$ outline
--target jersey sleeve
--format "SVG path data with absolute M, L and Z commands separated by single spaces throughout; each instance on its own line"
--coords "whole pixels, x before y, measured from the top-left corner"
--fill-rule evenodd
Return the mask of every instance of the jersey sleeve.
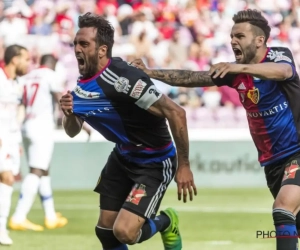
M 293 79 L 296 75 L 295 63 L 293 57 L 292 53 L 288 48 L 284 47 L 281 47 L 277 48 L 271 48 L 267 56 L 270 62 L 279 63 L 286 63 L 292 66 L 293 74 L 289 79 L 286 80 L 290 80 Z
M 114 85 L 115 94 L 114 92 L 111 99 L 114 99 L 115 101 L 122 100 L 122 102 L 134 103 L 139 107 L 146 110 L 161 98 L 162 94 L 156 87 L 149 77 L 142 71 L 136 68 L 130 67 L 126 72 L 123 77 L 119 78 Z

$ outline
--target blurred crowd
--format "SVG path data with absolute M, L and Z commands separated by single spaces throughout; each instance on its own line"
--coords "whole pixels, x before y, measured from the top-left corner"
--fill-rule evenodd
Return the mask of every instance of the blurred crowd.
M 262 11 L 273 29 L 267 46 L 287 46 L 292 50 L 298 69 L 300 62 L 300 0 L 134 0 L 1 0 L 0 5 L 0 59 L 2 59 L 5 46 L 15 43 L 25 46 L 31 51 L 32 63 L 32 68 L 36 67 L 40 56 L 45 53 L 53 53 L 60 59 L 56 70 L 60 74 L 65 90 L 73 89 L 78 76 L 77 62 L 73 53 L 72 42 L 77 29 L 77 22 L 78 16 L 89 11 L 100 14 L 107 18 L 115 28 L 115 43 L 112 56 L 117 56 L 129 61 L 138 58 L 143 58 L 149 68 L 171 68 L 195 70 L 208 70 L 212 64 L 224 61 L 235 61 L 230 46 L 230 31 L 233 23 L 232 16 L 240 10 L 247 8 L 254 8 Z M 198 88 L 194 89 L 178 88 L 173 88 L 158 81 L 154 81 L 158 88 L 186 109 L 189 127 L 247 127 L 246 117 L 235 90 L 225 87 Z M 61 115 L 58 111 L 58 120 Z

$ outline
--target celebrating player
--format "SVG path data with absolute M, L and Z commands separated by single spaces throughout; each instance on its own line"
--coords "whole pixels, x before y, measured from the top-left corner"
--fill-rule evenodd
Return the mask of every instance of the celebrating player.
M 27 215 L 31 208 L 35 199 L 37 193 L 39 192 L 45 213 L 45 224 L 46 228 L 51 229 L 62 227 L 67 224 L 67 219 L 55 212 L 50 178 L 49 173 L 49 167 L 54 145 L 53 136 L 54 128 L 53 99 L 55 99 L 58 103 L 62 95 L 62 87 L 54 69 L 57 61 L 53 55 L 42 55 L 40 63 L 40 67 L 32 71 L 28 74 L 21 78 L 21 82 L 24 87 L 23 102 L 26 111 L 22 130 L 24 147 L 30 169 L 30 173 L 25 178 L 22 184 L 20 197 L 15 211 L 9 223 L 9 227 L 14 230 L 26 230 L 41 231 L 44 229 L 42 226 L 33 224 L 27 219 Z
M 300 207 L 300 155 L 300 111 L 300 86 L 299 77 L 296 71 L 292 54 L 288 48 L 282 47 L 267 47 L 266 43 L 270 34 L 270 28 L 267 21 L 258 11 L 248 9 L 237 13 L 233 18 L 234 24 L 231 33 L 231 44 L 236 59 L 236 63 L 220 63 L 213 65 L 209 71 L 197 72 L 178 70 L 148 70 L 139 58 L 131 64 L 143 70 L 152 78 L 160 80 L 174 86 L 194 87 L 217 86 L 226 85 L 236 89 L 239 94 L 240 100 L 246 111 L 251 134 L 258 151 L 259 161 L 264 168 L 266 176 L 267 184 L 275 200 L 272 213 L 277 235 L 282 235 L 283 231 L 288 231 L 291 236 L 295 235 L 300 228 L 300 218 L 298 214 Z M 298 242 L 297 237 L 277 237 L 277 250 L 295 250 Z
M 26 48 L 18 45 L 12 45 L 7 47 L 4 56 L 5 67 L 0 69 L 0 244 L 5 245 L 10 245 L 14 243 L 9 236 L 6 228 L 7 226 L 7 220 L 11 205 L 11 198 L 13 190 L 14 176 L 18 174 L 20 165 L 19 140 L 17 139 L 20 129 L 18 125 L 17 116 L 18 108 L 20 101 L 20 93 L 19 86 L 16 80 L 17 76 L 21 76 L 27 73 L 30 60 L 29 59 L 29 54 Z
M 79 29 L 74 41 L 75 54 L 78 61 L 79 72 L 82 76 L 75 89 L 62 97 L 61 102 L 61 107 L 65 114 L 63 122 L 65 131 L 71 137 L 75 137 L 80 131 L 84 120 L 108 140 L 116 144 L 99 178 L 95 191 L 100 193 L 100 215 L 96 230 L 96 234 L 105 250 L 113 249 L 118 250 L 128 249 L 126 244 L 140 243 L 151 238 L 156 232 L 161 232 L 164 248 L 168 250 L 182 249 L 182 242 L 178 226 L 178 217 L 176 212 L 171 208 L 164 210 L 156 217 L 157 211 L 167 188 L 175 174 L 178 187 L 178 198 L 186 201 L 188 191 L 191 200 L 196 190 L 189 162 L 189 145 L 185 114 L 184 110 L 158 91 L 155 86 L 144 72 L 129 65 L 121 59 L 112 57 L 114 31 L 111 25 L 101 17 L 87 13 L 79 18 Z M 177 147 L 177 154 L 167 127 L 166 117 L 168 121 Z

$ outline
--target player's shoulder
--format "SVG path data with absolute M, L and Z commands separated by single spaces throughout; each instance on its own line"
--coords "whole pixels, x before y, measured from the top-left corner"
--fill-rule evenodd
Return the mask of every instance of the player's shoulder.
M 277 62 L 282 61 L 286 61 L 290 63 L 294 62 L 293 61 L 293 58 L 292 53 L 288 47 L 283 47 L 279 46 L 277 47 L 270 47 L 267 53 L 266 57 L 267 61 Z
M 114 57 L 111 59 L 111 63 L 109 67 L 118 77 L 123 77 L 127 78 L 131 81 L 137 80 L 143 78 L 148 78 L 148 75 L 146 74 L 141 70 L 131 65 L 130 64 L 130 63 L 125 61 L 118 57 Z
M 287 47 L 279 46 L 271 46 L 273 47 L 269 47 L 269 52 L 272 51 L 283 51 L 284 52 L 289 51 L 291 50 Z

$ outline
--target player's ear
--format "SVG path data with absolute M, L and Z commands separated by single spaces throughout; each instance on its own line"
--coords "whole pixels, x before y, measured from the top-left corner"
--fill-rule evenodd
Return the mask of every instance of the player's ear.
M 258 48 L 264 45 L 265 41 L 265 37 L 263 36 L 257 36 L 256 39 L 256 47 Z
M 99 58 L 101 58 L 107 55 L 107 49 L 108 49 L 106 45 L 103 45 L 99 47 L 98 54 Z
M 18 56 L 14 56 L 11 60 L 11 62 L 13 65 L 17 65 L 19 60 L 19 57 Z

